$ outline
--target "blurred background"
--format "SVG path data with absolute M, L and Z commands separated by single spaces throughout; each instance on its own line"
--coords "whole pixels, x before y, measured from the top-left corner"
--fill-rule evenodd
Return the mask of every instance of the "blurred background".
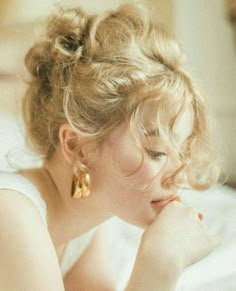
M 191 73 L 202 89 L 208 101 L 211 113 L 214 118 L 217 133 L 216 146 L 220 148 L 220 155 L 224 161 L 224 166 L 228 179 L 229 184 L 236 186 L 236 66 L 236 0 L 147 0 L 156 10 L 159 18 L 178 41 L 185 52 L 187 57 L 186 69 Z M 7 163 L 4 157 L 10 148 L 24 148 L 23 129 L 18 118 L 20 111 L 20 100 L 25 88 L 24 81 L 26 74 L 23 61 L 25 53 L 40 33 L 44 19 L 56 5 L 71 6 L 79 5 L 89 12 L 98 11 L 116 7 L 121 3 L 130 1 L 112 0 L 94 0 L 81 1 L 67 0 L 62 1 L 48 0 L 0 0 L 0 162 L 0 169 L 7 168 Z

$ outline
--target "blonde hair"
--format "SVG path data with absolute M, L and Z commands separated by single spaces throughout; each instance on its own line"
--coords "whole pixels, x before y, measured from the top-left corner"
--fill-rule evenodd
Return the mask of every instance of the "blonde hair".
M 25 63 L 31 75 L 27 91 L 23 99 L 23 114 L 29 140 L 35 151 L 46 159 L 51 159 L 59 143 L 59 129 L 63 123 L 68 122 L 78 134 L 86 137 L 90 141 L 102 141 L 120 124 L 125 120 L 129 121 L 132 130 L 141 148 L 147 130 L 144 123 L 145 116 L 150 108 L 155 109 L 155 123 L 161 137 L 170 140 L 175 152 L 175 141 L 171 131 L 175 122 L 182 113 L 188 102 L 192 104 L 194 111 L 194 130 L 182 157 L 183 163 L 181 168 L 165 180 L 174 179 L 180 171 L 185 173 L 189 184 L 193 187 L 199 189 L 206 188 L 217 180 L 218 174 L 214 166 L 208 138 L 208 128 L 204 100 L 188 74 L 181 68 L 183 56 L 177 43 L 169 37 L 167 33 L 157 20 L 155 14 L 141 5 L 126 4 L 113 11 L 105 12 L 99 15 L 87 15 L 79 8 L 61 9 L 48 18 L 45 36 L 30 49 L 25 58 Z

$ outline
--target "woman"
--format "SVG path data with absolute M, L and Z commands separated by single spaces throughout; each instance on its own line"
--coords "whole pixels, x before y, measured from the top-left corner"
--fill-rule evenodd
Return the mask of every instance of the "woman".
M 23 100 L 23 113 L 28 139 L 33 148 L 44 160 L 42 167 L 20 171 L 14 174 L 2 174 L 0 202 L 1 232 L 6 235 L 0 239 L 2 253 L 0 290 L 115 290 L 112 280 L 103 268 L 110 263 L 98 258 L 104 236 L 97 230 L 90 246 L 69 274 L 62 279 L 59 263 L 63 249 L 68 241 L 85 233 L 112 217 L 117 216 L 128 222 L 144 229 L 133 271 L 126 290 L 174 290 L 179 277 L 185 268 L 203 258 L 219 244 L 219 239 L 209 234 L 202 221 L 202 215 L 192 208 L 181 203 L 177 193 L 180 187 L 190 186 L 196 189 L 207 188 L 216 181 L 218 175 L 210 150 L 204 101 L 190 78 L 181 65 L 182 54 L 176 42 L 171 39 L 156 20 L 154 15 L 142 6 L 124 5 L 115 10 L 98 15 L 87 15 L 79 8 L 60 10 L 48 19 L 45 36 L 30 49 L 24 61 L 32 77 Z M 42 211 L 42 200 L 46 204 L 47 216 L 41 217 L 36 205 Z M 18 187 L 19 179 L 24 180 L 29 186 L 26 191 Z M 45 217 L 47 225 L 42 221 Z

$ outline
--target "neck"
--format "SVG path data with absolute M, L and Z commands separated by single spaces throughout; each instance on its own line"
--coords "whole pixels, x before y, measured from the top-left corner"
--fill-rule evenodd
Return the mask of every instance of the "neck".
M 71 197 L 71 189 L 73 177 L 73 173 L 69 164 L 58 153 L 49 161 L 45 161 L 42 167 L 38 169 L 33 169 L 26 171 L 20 171 L 34 182 L 38 188 L 46 203 L 48 216 L 48 228 L 54 244 L 56 247 L 66 243 L 70 240 L 87 232 L 91 229 L 99 225 L 99 224 L 112 217 L 112 215 L 107 207 L 100 201 L 99 197 L 102 197 L 102 194 L 95 191 L 91 191 L 90 196 L 84 199 L 75 199 Z

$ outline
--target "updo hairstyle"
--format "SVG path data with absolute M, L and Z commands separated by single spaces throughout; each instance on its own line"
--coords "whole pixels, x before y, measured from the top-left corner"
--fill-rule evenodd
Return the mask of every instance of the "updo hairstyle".
M 44 159 L 51 159 L 59 143 L 59 130 L 62 124 L 69 123 L 79 136 L 84 136 L 89 143 L 93 141 L 102 142 L 118 125 L 127 120 L 140 148 L 143 151 L 142 143 L 147 133 L 146 121 L 150 110 L 155 113 L 151 115 L 153 128 L 158 128 L 158 134 L 172 146 L 173 150 L 177 154 L 176 144 L 173 132 L 174 125 L 186 108 L 187 104 L 192 104 L 194 112 L 194 130 L 184 150 L 181 154 L 182 164 L 180 169 L 170 176 L 166 175 L 165 180 L 174 179 L 180 171 L 185 175 L 186 180 L 193 188 L 200 189 L 207 188 L 217 180 L 218 174 L 214 162 L 214 157 L 209 141 L 208 127 L 205 109 L 205 103 L 198 89 L 182 66 L 183 55 L 178 45 L 168 34 L 158 21 L 158 17 L 155 13 L 141 5 L 121 5 L 117 10 L 91 15 L 85 14 L 80 8 L 60 9 L 48 18 L 45 32 L 41 40 L 34 45 L 28 52 L 25 58 L 25 63 L 30 75 L 27 91 L 23 99 L 23 114 L 28 140 L 35 151 Z

